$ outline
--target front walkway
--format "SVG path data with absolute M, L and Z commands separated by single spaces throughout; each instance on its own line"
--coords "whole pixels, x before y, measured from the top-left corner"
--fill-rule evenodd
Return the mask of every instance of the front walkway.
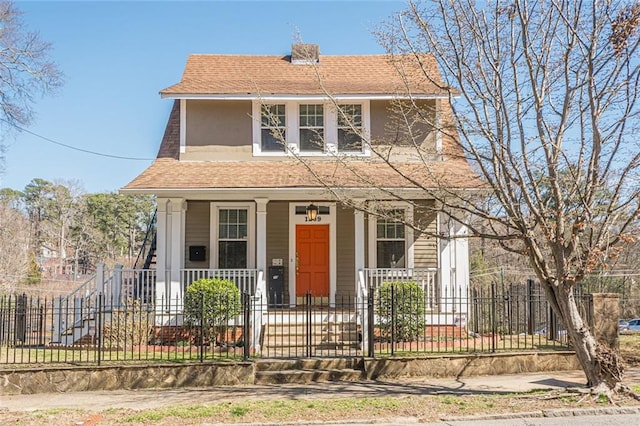
M 462 395 L 467 394 L 502 394 L 543 389 L 563 389 L 567 387 L 583 387 L 586 381 L 584 373 L 580 370 L 537 373 L 528 373 L 512 375 L 483 376 L 439 379 L 419 377 L 380 381 L 342 382 L 324 382 L 299 385 L 257 385 L 229 387 L 159 389 L 120 391 L 96 391 L 67 393 L 3 396 L 0 400 L 0 411 L 22 411 L 65 409 L 85 409 L 89 407 L 95 412 L 116 408 L 140 410 L 157 408 L 178 404 L 199 404 L 244 401 L 351 398 L 366 397 L 387 397 L 420 396 L 442 394 Z M 632 385 L 640 384 L 640 367 L 628 368 L 625 374 L 625 383 Z

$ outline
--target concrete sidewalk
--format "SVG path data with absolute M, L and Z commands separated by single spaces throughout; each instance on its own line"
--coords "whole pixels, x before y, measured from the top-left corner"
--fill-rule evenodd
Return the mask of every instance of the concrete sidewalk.
M 259 385 L 209 388 L 152 389 L 123 391 L 101 391 L 5 396 L 0 397 L 0 410 L 27 411 L 63 408 L 91 409 L 95 411 L 100 411 L 112 408 L 125 408 L 139 410 L 178 404 L 202 404 L 249 400 L 324 399 L 354 397 L 366 397 L 453 394 L 491 394 L 523 392 L 539 389 L 562 389 L 568 387 L 582 387 L 585 383 L 585 376 L 581 370 L 507 375 L 436 379 L 420 377 L 399 379 L 391 381 L 333 382 L 298 385 Z M 624 381 L 629 385 L 640 384 L 640 367 L 628 368 Z

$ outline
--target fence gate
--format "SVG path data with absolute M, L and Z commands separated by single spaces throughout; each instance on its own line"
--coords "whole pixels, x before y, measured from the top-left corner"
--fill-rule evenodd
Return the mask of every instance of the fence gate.
M 354 357 L 361 356 L 362 333 L 360 321 L 361 316 L 355 306 L 354 298 L 346 297 L 332 305 L 323 297 L 315 297 L 311 293 L 307 293 L 302 304 L 292 308 L 288 305 L 271 303 L 268 310 L 263 313 L 263 329 L 261 345 L 261 356 L 269 358 L 330 357 Z

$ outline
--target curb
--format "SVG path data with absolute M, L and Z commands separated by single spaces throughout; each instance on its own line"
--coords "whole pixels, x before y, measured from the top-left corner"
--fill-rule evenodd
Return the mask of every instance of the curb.
M 539 418 L 562 417 L 574 417 L 594 415 L 640 414 L 640 406 L 634 406 L 632 407 L 614 407 L 592 408 L 558 409 L 543 410 L 530 412 L 508 413 L 491 415 L 463 416 L 441 418 L 440 421 L 458 421 L 491 420 L 505 420 L 523 418 Z

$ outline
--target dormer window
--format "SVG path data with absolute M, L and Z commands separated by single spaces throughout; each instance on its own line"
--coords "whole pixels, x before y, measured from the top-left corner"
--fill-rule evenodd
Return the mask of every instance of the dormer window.
M 301 104 L 299 107 L 299 114 L 300 150 L 301 152 L 310 151 L 324 151 L 324 108 L 322 104 Z
M 370 156 L 370 150 L 364 141 L 369 139 L 370 123 L 369 100 L 334 103 L 324 99 L 274 99 L 253 101 L 253 156 L 280 156 L 284 155 L 325 156 L 340 154 L 350 156 Z
M 337 116 L 338 138 L 338 151 L 341 152 L 362 152 L 362 105 L 358 104 L 346 104 L 344 105 L 339 105 L 338 118 Z
M 270 104 L 261 106 L 261 152 L 281 152 L 285 151 L 286 137 L 286 109 L 284 104 Z

